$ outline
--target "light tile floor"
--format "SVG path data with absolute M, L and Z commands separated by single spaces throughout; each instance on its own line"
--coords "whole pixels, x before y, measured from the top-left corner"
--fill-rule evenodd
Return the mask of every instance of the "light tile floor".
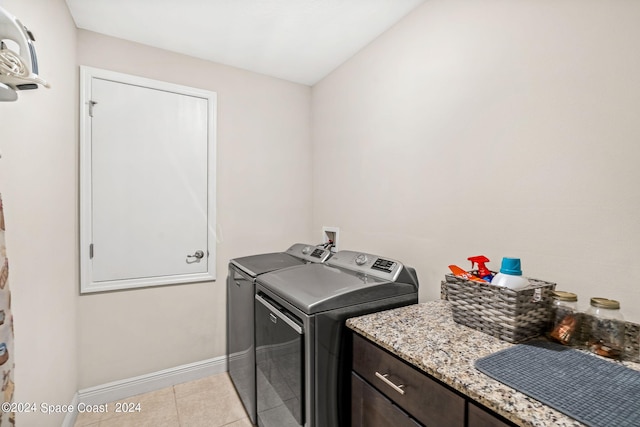
M 108 403 L 108 412 L 100 414 L 80 413 L 76 419 L 75 427 L 224 427 L 248 427 L 252 426 L 227 373 L 223 373 L 194 381 L 169 387 L 145 394 L 134 396 L 118 402 L 140 403 L 140 411 L 131 413 L 115 413 L 116 402 Z

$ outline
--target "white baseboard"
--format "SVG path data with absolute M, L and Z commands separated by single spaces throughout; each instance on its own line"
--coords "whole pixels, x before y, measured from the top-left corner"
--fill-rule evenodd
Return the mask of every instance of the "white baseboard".
M 227 372 L 227 356 L 218 357 L 171 368 L 139 376 L 112 382 L 80 390 L 74 396 L 72 404 L 76 407 L 79 402 L 89 405 L 98 405 L 115 401 L 182 383 L 187 382 L 222 373 Z M 62 427 L 72 427 L 75 421 L 76 413 L 68 413 L 63 423 Z
M 79 403 L 85 403 L 89 405 L 102 404 L 118 400 L 182 383 L 195 380 L 227 371 L 227 356 L 222 356 L 155 372 L 109 383 L 85 389 L 78 391 Z

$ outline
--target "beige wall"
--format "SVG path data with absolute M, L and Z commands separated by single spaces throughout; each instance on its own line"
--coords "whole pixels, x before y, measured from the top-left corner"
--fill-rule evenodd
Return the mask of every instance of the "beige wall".
M 296 84 L 81 30 L 78 34 L 78 64 L 86 65 L 214 91 L 218 96 L 217 167 L 217 211 L 218 233 L 217 282 L 193 284 L 81 296 L 78 301 L 79 389 L 223 355 L 226 351 L 226 295 L 225 280 L 228 260 L 234 257 L 263 252 L 285 250 L 292 242 L 310 240 L 311 203 L 310 88 Z
M 15 322 L 15 402 L 69 404 L 77 388 L 76 296 L 78 287 L 77 247 L 77 101 L 76 31 L 64 0 L 1 0 L 0 5 L 21 20 L 35 35 L 41 76 L 51 84 L 51 89 L 41 89 L 20 93 L 18 102 L 0 103 L 0 148 L 2 152 L 0 163 L 0 189 L 3 197 L 7 226 L 7 252 L 11 267 L 12 310 Z M 59 426 L 65 414 L 47 415 L 38 412 L 17 414 L 17 426 Z
M 341 228 L 341 247 L 372 251 L 401 259 L 417 268 L 421 284 L 421 301 L 439 298 L 439 283 L 451 264 L 468 266 L 467 256 L 486 254 L 492 261 L 489 266 L 497 269 L 503 256 L 521 256 L 525 275 L 558 282 L 558 288 L 577 292 L 583 307 L 593 295 L 619 299 L 627 319 L 640 323 L 640 193 L 637 188 L 640 177 L 640 121 L 636 119 L 640 108 L 640 57 L 638 51 L 640 3 L 627 1 L 563 0 L 553 2 L 486 0 L 430 0 L 314 87 L 312 91 L 312 123 L 314 171 L 313 229 L 332 224 Z

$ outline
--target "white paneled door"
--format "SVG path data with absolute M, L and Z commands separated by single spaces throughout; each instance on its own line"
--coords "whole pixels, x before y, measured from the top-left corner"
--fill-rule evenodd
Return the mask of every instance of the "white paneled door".
M 88 246 L 80 249 L 88 251 L 84 291 L 145 286 L 211 279 L 215 263 L 209 262 L 215 240 L 212 236 L 212 179 L 215 163 L 211 164 L 212 103 L 210 98 L 176 91 L 171 85 L 164 88 L 100 77 L 94 74 L 89 78 L 90 93 L 85 93 L 90 136 L 83 159 L 90 160 L 87 188 L 82 192 L 90 195 L 90 208 L 83 215 L 89 228 L 86 232 Z

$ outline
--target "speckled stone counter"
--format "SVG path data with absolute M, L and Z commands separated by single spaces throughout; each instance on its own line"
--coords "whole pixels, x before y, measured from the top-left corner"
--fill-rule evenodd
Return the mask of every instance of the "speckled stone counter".
M 583 426 L 583 424 L 497 381 L 475 369 L 474 364 L 475 360 L 514 345 L 454 322 L 449 301 L 433 301 L 349 319 L 346 324 L 351 329 L 369 339 L 417 368 L 434 377 L 520 426 L 553 427 Z M 640 371 L 640 363 L 623 362 L 625 366 Z

